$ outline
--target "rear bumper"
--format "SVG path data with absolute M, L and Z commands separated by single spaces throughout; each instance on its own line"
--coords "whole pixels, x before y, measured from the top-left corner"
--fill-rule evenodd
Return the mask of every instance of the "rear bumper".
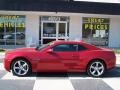
M 107 64 L 107 70 L 111 70 L 115 69 L 116 65 L 116 59 L 111 59 L 113 60 L 109 60 L 109 62 Z

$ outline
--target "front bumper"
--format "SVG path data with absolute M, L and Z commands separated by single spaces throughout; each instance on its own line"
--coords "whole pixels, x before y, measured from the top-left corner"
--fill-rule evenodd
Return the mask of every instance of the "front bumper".
M 4 59 L 4 68 L 8 71 L 10 72 L 11 68 L 10 67 L 10 62 L 11 64 L 10 60 L 6 59 Z

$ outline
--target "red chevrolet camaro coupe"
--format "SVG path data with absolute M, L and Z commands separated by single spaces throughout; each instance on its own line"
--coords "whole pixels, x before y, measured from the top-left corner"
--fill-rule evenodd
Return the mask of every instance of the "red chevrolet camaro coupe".
M 31 73 L 32 72 L 87 72 L 87 74 L 94 77 L 98 77 L 102 76 L 105 72 L 106 71 L 111 69 L 115 67 L 116 61 L 115 53 L 111 50 L 103 48 L 99 48 L 95 46 L 91 45 L 81 41 L 56 41 L 34 48 L 24 48 L 16 49 L 12 51 L 7 52 L 5 56 L 4 62 L 4 66 L 7 71 L 11 71 L 12 70 L 13 75 L 21 76 L 25 76 Z

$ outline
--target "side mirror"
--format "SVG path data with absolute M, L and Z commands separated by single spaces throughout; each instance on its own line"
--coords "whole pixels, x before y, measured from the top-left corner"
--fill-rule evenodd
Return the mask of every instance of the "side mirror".
M 39 46 L 38 46 L 34 49 L 37 50 L 39 49 Z
M 53 53 L 53 49 L 49 49 L 48 48 L 47 53 Z

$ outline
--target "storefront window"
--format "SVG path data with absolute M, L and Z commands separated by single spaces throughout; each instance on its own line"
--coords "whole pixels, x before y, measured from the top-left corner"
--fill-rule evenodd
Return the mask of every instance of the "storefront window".
M 3 37 L 4 41 L 6 45 L 15 45 L 15 32 L 14 27 L 6 27 L 5 30 L 6 32 L 4 36 Z
M 109 32 L 109 28 L 110 20 L 107 18 L 98 18 L 88 17 L 84 17 L 83 20 L 82 30 L 83 40 L 94 45 L 103 46 L 108 46 L 108 42 Z
M 65 33 L 66 25 L 65 23 L 59 23 L 59 26 L 58 37 L 65 37 Z
M 0 45 L 4 45 L 5 44 L 4 39 L 3 40 L 4 34 L 5 32 L 4 27 L 0 27 Z
M 25 27 L 17 27 L 16 30 L 16 45 L 24 45 L 25 43 Z
M 43 23 L 43 37 L 56 37 L 56 23 Z
M 25 16 L 21 15 L 0 15 L 0 45 L 25 45 Z

